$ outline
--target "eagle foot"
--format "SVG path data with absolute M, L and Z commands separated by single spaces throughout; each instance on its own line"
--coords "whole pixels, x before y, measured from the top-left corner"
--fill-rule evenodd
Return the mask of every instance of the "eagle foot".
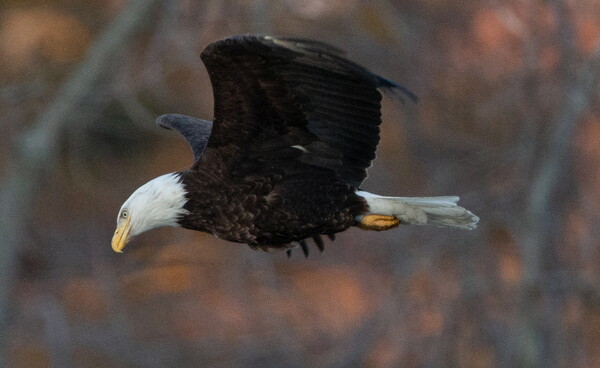
M 400 224 L 400 220 L 393 216 L 380 215 L 374 214 L 369 214 L 371 215 L 366 215 L 361 218 L 357 226 L 361 229 L 366 230 L 382 231 L 391 229 L 396 227 Z

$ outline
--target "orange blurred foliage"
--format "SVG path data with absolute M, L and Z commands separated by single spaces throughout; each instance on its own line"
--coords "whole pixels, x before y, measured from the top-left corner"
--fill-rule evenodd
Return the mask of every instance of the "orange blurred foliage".
M 147 20 L 148 26 L 121 53 L 80 111 L 73 111 L 71 129 L 59 133 L 58 161 L 37 197 L 23 241 L 8 330 L 10 367 L 49 367 L 58 356 L 78 367 L 142 367 L 140 356 L 160 367 L 198 366 L 269 367 L 521 367 L 523 315 L 531 311 L 538 338 L 532 345 L 565 367 L 600 367 L 600 303 L 598 285 L 600 270 L 600 121 L 597 94 L 590 97 L 590 107 L 577 127 L 567 174 L 549 198 L 564 205 L 564 214 L 550 216 L 553 240 L 531 253 L 539 257 L 538 284 L 524 285 L 529 265 L 526 258 L 527 209 L 532 183 L 547 155 L 549 142 L 567 98 L 564 68 L 577 75 L 600 40 L 600 9 L 593 0 L 571 1 L 403 1 L 184 1 L 166 1 L 163 8 Z M 109 244 L 116 212 L 128 192 L 150 178 L 166 172 L 186 169 L 193 157 L 181 137 L 154 127 L 152 120 L 161 113 L 178 112 L 212 118 L 211 84 L 198 56 L 200 47 L 229 33 L 258 32 L 322 39 L 348 51 L 350 58 L 363 60 L 365 66 L 419 94 L 420 104 L 394 104 L 384 98 L 382 143 L 365 189 L 389 195 L 458 195 L 483 218 L 479 229 L 471 233 L 401 227 L 389 233 L 345 233 L 323 254 L 312 254 L 307 261 L 295 255 L 252 253 L 248 248 L 179 229 L 157 230 L 139 237 L 125 255 L 112 255 Z M 24 5 L 14 0 L 0 6 L 0 80 L 12 80 L 15 84 L 0 86 L 0 106 L 6 127 L 0 152 L 14 150 L 11 138 L 23 130 L 64 82 L 61 76 L 76 68 L 98 31 L 128 3 L 124 1 L 31 1 Z M 565 55 L 562 24 L 573 26 L 573 55 Z
M 52 63 L 69 63 L 80 60 L 89 44 L 91 36 L 83 23 L 77 18 L 67 13 L 47 8 L 25 8 L 4 11 L 1 16 L 0 37 L 0 54 L 2 63 L 12 70 L 19 70 L 27 68 L 39 57 L 47 59 Z
M 92 322 L 100 322 L 106 319 L 109 315 L 108 298 L 103 286 L 97 280 L 90 278 L 74 278 L 67 281 L 63 289 L 62 294 L 66 311 L 68 315 Z
M 188 290 L 192 287 L 194 280 L 194 275 L 193 270 L 190 266 L 180 265 L 171 266 L 155 267 L 146 269 L 124 276 L 122 281 L 123 285 L 123 296 L 126 301 L 133 304 L 146 302 L 153 297 L 168 294 L 174 294 L 184 292 Z
M 50 355 L 46 347 L 38 345 L 28 344 L 24 344 L 11 351 L 11 355 L 9 363 L 11 368 L 47 368 L 52 366 Z

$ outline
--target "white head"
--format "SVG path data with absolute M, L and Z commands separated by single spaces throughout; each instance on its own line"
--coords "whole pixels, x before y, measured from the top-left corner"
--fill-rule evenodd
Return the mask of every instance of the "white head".
M 186 202 L 186 192 L 183 185 L 180 181 L 180 173 L 170 173 L 153 179 L 136 190 L 125 202 L 120 209 L 117 221 L 117 228 L 112 240 L 112 247 L 115 252 L 121 252 L 131 238 L 150 229 L 163 226 L 179 226 L 176 220 L 189 212 L 183 208 Z

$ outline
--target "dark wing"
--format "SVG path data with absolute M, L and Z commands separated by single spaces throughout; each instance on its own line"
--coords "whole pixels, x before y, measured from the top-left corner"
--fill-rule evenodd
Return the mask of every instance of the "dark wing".
M 212 126 L 211 122 L 183 115 L 175 114 L 161 115 L 157 120 L 157 124 L 163 128 L 176 131 L 183 135 L 193 151 L 195 162 L 199 158 L 205 149 L 211 133 Z
M 210 44 L 203 50 L 201 57 L 207 68 L 213 88 L 215 109 L 214 125 L 208 147 L 215 148 L 234 145 L 243 150 L 255 150 L 259 148 L 253 146 L 269 144 L 260 139 L 266 131 L 273 132 L 282 137 L 281 141 L 294 145 L 296 141 L 289 137 L 297 137 L 305 153 L 301 159 L 313 165 L 332 169 L 340 179 L 358 188 L 367 175 L 366 170 L 371 165 L 379 139 L 381 96 L 377 88 L 399 89 L 412 98 L 412 94 L 401 87 L 374 74 L 343 57 L 341 51 L 321 42 L 306 40 L 249 35 L 232 37 Z

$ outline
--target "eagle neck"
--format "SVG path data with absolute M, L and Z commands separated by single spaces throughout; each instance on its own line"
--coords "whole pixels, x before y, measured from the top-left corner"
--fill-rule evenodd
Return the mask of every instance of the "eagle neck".
M 186 203 L 184 204 L 185 214 L 179 219 L 178 224 L 182 227 L 190 229 L 213 233 L 214 223 L 214 210 L 219 207 L 218 198 L 219 189 L 224 184 L 219 180 L 215 180 L 212 176 L 202 170 L 192 169 L 180 173 L 180 179 L 186 194 Z

